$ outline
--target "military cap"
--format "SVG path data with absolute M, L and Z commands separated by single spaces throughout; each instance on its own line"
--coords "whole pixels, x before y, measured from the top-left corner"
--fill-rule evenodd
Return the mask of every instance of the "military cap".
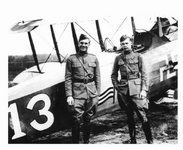
M 86 36 L 87 35 L 81 34 L 79 38 L 79 41 L 86 39 L 90 39 Z

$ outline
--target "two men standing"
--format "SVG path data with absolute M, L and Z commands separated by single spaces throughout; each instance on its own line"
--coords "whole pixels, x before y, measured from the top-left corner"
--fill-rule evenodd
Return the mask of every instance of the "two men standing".
M 66 65 L 65 81 L 65 85 L 67 100 L 68 105 L 72 106 L 73 105 L 75 109 L 72 116 L 72 137 L 73 143 L 79 143 L 80 131 L 80 127 L 83 122 L 83 137 L 84 143 L 89 143 L 90 128 L 89 126 L 91 118 L 96 112 L 97 108 L 98 101 L 98 97 L 100 94 L 100 88 L 101 84 L 99 63 L 97 57 L 94 55 L 87 53 L 88 48 L 90 44 L 90 40 L 86 35 L 81 34 L 79 41 L 79 52 L 70 56 L 67 60 Z M 130 143 L 136 143 L 136 135 L 134 117 L 134 110 L 137 114 L 137 115 L 142 123 L 142 127 L 144 131 L 146 138 L 148 144 L 153 143 L 151 131 L 146 112 L 148 108 L 147 94 L 148 86 L 147 79 L 147 75 L 142 56 L 138 53 L 132 52 L 132 39 L 125 35 L 120 38 L 120 42 L 122 53 L 115 58 L 115 59 L 111 76 L 112 83 L 119 94 L 119 105 L 125 105 L 125 111 L 127 115 L 127 121 L 129 129 L 130 139 Z M 120 71 L 121 78 L 119 82 L 118 78 L 118 71 Z

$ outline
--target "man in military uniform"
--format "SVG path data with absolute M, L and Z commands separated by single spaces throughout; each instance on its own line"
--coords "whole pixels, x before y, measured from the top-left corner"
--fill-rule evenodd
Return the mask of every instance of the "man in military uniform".
M 100 73 L 99 63 L 97 57 L 94 55 L 87 52 L 88 48 L 90 45 L 90 40 L 86 35 L 82 34 L 81 33 L 79 40 L 79 52 L 76 54 L 70 55 L 67 60 L 66 64 L 65 79 L 65 86 L 67 101 L 68 105 L 74 107 L 74 111 L 72 111 L 72 137 L 73 143 L 79 143 L 80 133 L 80 127 L 82 123 L 83 125 L 83 137 L 84 143 L 89 143 L 90 127 L 90 121 L 92 116 L 96 113 L 98 101 L 98 97 L 100 94 L 100 88 L 101 84 Z
M 147 112 L 148 107 L 147 92 L 148 88 L 147 77 L 147 73 L 144 64 L 142 56 L 138 53 L 132 51 L 132 39 L 128 36 L 124 35 L 120 38 L 120 42 L 122 53 L 116 57 L 114 63 L 112 72 L 111 76 L 112 82 L 115 88 L 118 92 L 118 96 L 119 104 L 121 107 L 123 106 L 127 115 L 127 121 L 129 129 L 130 139 L 130 143 L 137 143 L 136 140 L 136 135 L 134 117 L 134 110 L 142 123 L 142 127 L 144 131 L 147 141 L 147 143 L 153 143 L 153 141 L 150 126 L 148 121 L 146 112 Z M 118 71 L 120 71 L 120 82 L 118 79 Z

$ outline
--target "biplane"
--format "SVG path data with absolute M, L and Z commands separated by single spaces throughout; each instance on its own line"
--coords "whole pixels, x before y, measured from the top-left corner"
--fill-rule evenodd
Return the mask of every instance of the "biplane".
M 50 23 L 50 30 L 57 58 L 58 61 L 39 63 L 31 32 L 42 26 L 43 19 L 39 19 L 37 20 L 25 21 L 16 23 L 11 29 L 12 32 L 27 33 L 34 59 L 36 65 L 23 71 L 15 77 L 8 90 L 8 112 L 9 134 L 9 143 L 15 143 L 25 141 L 23 139 L 30 140 L 58 131 L 63 130 L 70 127 L 69 118 L 69 113 L 67 109 L 67 104 L 65 94 L 64 80 L 65 70 L 65 59 L 68 59 L 62 56 L 60 52 L 54 30 L 54 24 Z M 162 27 L 159 16 L 157 21 L 150 31 L 139 31 L 136 29 L 133 16 L 131 18 L 134 40 L 134 50 L 142 54 L 145 60 L 147 66 L 149 83 L 149 98 L 158 96 L 170 89 L 177 89 L 177 70 L 176 66 L 178 65 L 177 45 L 177 40 L 175 37 L 172 41 L 163 34 L 163 29 L 166 27 Z M 116 110 L 120 108 L 118 101 L 118 94 L 113 87 L 110 77 L 114 59 L 120 53 L 120 49 L 113 45 L 111 50 L 107 49 L 103 40 L 99 22 L 101 21 L 99 19 L 89 22 L 95 24 L 98 37 L 97 43 L 99 44 L 97 56 L 100 65 L 101 73 L 101 94 L 99 97 L 99 101 L 97 113 L 94 117 Z M 75 29 L 76 21 L 69 21 L 71 32 L 73 38 L 73 42 L 76 52 L 78 51 L 77 34 Z M 176 34 L 178 29 L 171 31 L 173 35 Z M 178 21 L 174 24 L 174 26 L 178 27 Z M 92 35 L 85 31 L 90 37 Z

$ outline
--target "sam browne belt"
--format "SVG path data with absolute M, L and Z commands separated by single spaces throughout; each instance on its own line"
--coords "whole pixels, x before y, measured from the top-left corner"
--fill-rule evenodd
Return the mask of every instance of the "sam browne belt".
M 94 81 L 94 79 L 92 78 L 90 79 L 73 79 L 73 82 L 83 83 L 86 84 Z

